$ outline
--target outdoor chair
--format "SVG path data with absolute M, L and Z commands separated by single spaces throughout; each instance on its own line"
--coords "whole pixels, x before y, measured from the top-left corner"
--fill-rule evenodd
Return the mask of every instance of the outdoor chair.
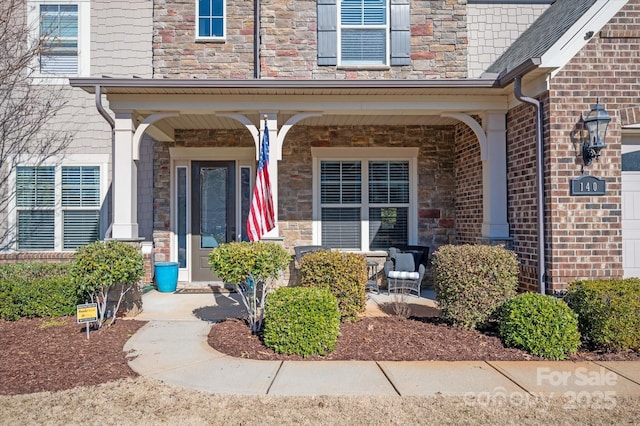
M 294 247 L 296 259 L 296 267 L 299 267 L 300 262 L 303 256 L 306 254 L 316 251 L 322 250 L 326 250 L 327 248 L 325 246 L 321 245 L 307 245 L 305 246 L 296 246 Z
M 294 247 L 296 258 L 296 260 L 300 261 L 303 256 L 308 253 L 321 250 L 325 250 L 326 248 L 322 245 L 307 245 L 303 246 L 298 246 Z
M 421 284 L 426 269 L 424 264 L 419 263 L 417 269 L 413 253 L 404 253 L 392 246 L 389 250 L 389 258 L 384 265 L 384 270 L 387 281 L 387 293 L 402 291 L 406 291 L 410 294 L 414 292 L 420 298 Z

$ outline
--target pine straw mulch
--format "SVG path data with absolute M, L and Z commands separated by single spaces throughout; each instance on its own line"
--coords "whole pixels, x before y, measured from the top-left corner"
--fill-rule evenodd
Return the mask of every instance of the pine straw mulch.
M 77 323 L 75 316 L 49 319 L 38 318 L 13 321 L 0 320 L 0 394 L 20 394 L 44 391 L 58 391 L 80 386 L 94 385 L 118 379 L 138 376 L 129 367 L 123 347 L 125 343 L 145 322 L 132 320 L 117 320 L 113 326 L 90 332 L 90 338 L 86 339 L 86 326 Z

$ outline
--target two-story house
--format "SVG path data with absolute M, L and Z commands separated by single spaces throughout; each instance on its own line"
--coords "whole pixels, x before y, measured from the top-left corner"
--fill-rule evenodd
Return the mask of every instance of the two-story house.
M 41 171 L 51 179 L 41 181 L 53 188 L 54 206 L 18 205 L 9 219 L 17 223 L 17 241 L 5 258 L 56 257 L 93 238 L 111 238 L 152 243 L 155 261 L 178 261 L 181 282 L 207 282 L 214 279 L 206 261 L 208 252 L 220 243 L 246 239 L 246 223 L 256 171 L 256 160 L 265 124 L 271 141 L 269 165 L 277 225 L 263 240 L 281 241 L 287 249 L 310 243 L 359 252 L 373 259 L 383 259 L 389 246 L 408 244 L 428 245 L 434 250 L 444 243 L 507 243 L 520 256 L 522 288 L 551 293 L 575 279 L 640 274 L 640 218 L 637 150 L 640 90 L 637 80 L 640 0 L 283 0 L 240 2 L 231 0 L 27 1 L 36 23 L 58 16 L 76 20 L 76 50 L 59 61 L 41 59 L 42 79 L 65 80 L 72 100 L 66 124 L 77 131 L 68 157 L 54 164 L 18 167 L 16 180 L 39 190 Z M 583 140 L 593 143 L 582 123 L 597 101 L 612 117 L 599 158 L 583 157 Z M 66 207 L 62 189 L 76 175 L 82 176 L 79 205 Z M 30 235 L 34 220 L 50 220 L 47 234 Z M 84 212 L 74 229 L 69 210 Z M 68 245 L 68 229 L 85 238 Z M 50 210 L 49 219 L 29 213 Z

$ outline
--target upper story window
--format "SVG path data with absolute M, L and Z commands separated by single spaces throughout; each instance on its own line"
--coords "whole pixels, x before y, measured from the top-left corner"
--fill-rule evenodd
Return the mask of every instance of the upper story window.
M 339 63 L 343 65 L 388 65 L 388 36 L 389 32 L 388 21 L 388 7 L 387 0 L 339 0 L 340 14 L 339 38 L 340 44 L 340 58 Z
M 318 24 L 318 65 L 334 65 L 348 67 L 381 67 L 410 65 L 410 0 L 317 0 Z
M 60 74 L 73 75 L 77 74 L 78 68 L 78 5 L 68 4 L 40 4 L 40 37 L 43 41 L 43 52 L 40 59 L 40 72 L 44 74 Z
M 61 77 L 89 75 L 90 61 L 89 55 L 90 49 L 90 3 L 86 1 L 61 2 L 42 0 L 42 1 L 29 1 L 29 20 L 32 24 L 34 39 L 40 40 L 42 44 L 42 51 L 38 60 L 34 65 L 35 70 L 34 77 L 53 77 L 52 81 L 63 83 L 58 79 Z
M 225 36 L 225 0 L 197 0 L 197 39 L 223 39 Z

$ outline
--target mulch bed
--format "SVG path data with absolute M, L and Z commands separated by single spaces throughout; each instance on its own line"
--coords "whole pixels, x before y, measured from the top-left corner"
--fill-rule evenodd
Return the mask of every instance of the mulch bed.
M 80 386 L 94 385 L 122 378 L 138 376 L 129 368 L 123 348 L 125 342 L 146 322 L 131 320 L 118 320 L 112 327 L 90 332 L 90 339 L 86 338 L 86 326 L 77 323 L 75 316 L 50 319 L 21 319 L 17 321 L 8 321 L 0 320 L 0 394 L 19 394 L 43 391 L 57 391 Z
M 137 375 L 129 367 L 123 347 L 127 341 L 145 322 L 133 320 L 118 320 L 114 326 L 90 333 L 90 339 L 86 340 L 85 327 L 76 323 L 75 316 L 53 319 L 23 319 L 13 322 L 0 320 L 0 394 L 20 394 L 44 391 L 58 391 L 79 386 L 88 386 Z M 404 320 L 394 316 L 365 318 L 357 322 L 342 324 L 336 350 L 327 356 L 310 356 L 306 360 L 368 360 L 381 361 L 444 360 L 448 361 L 469 360 L 526 360 L 537 359 L 523 351 L 503 347 L 498 337 L 491 330 L 482 332 L 451 327 L 444 324 L 437 318 L 415 318 Z M 303 360 L 300 356 L 278 354 L 264 346 L 258 335 L 253 335 L 244 320 L 230 319 L 213 325 L 208 338 L 209 344 L 218 351 L 235 357 L 266 360 Z M 571 360 L 640 360 L 640 354 L 631 352 L 603 353 L 584 351 L 571 356 Z
M 374 317 L 364 318 L 357 322 L 341 324 L 339 336 L 335 351 L 325 356 L 311 356 L 306 358 L 296 355 L 279 354 L 264 345 L 259 335 L 254 335 L 243 320 L 231 319 L 213 325 L 208 337 L 209 345 L 220 352 L 236 357 L 263 360 L 348 360 L 403 361 L 434 360 L 445 361 L 486 361 L 535 360 L 539 359 L 522 350 L 504 347 L 496 333 L 490 330 L 484 332 L 447 326 L 439 318 L 419 318 L 401 319 L 397 317 Z M 570 359 L 575 361 L 598 360 L 633 360 L 640 361 L 640 353 L 631 352 L 607 353 L 585 350 L 572 355 Z

